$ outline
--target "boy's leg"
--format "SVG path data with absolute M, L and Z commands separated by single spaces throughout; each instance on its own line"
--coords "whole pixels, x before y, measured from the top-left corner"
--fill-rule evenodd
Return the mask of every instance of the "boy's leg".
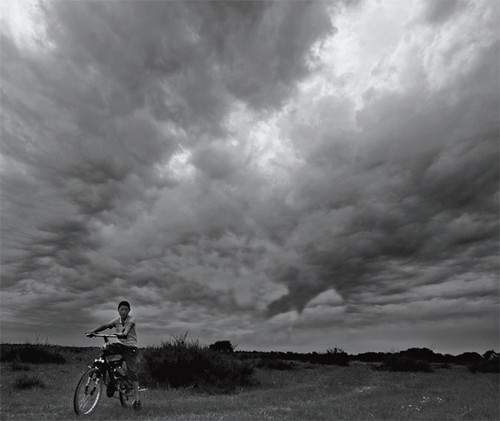
M 132 382 L 134 391 L 133 408 L 136 410 L 138 410 L 142 408 L 142 405 L 140 400 L 139 389 L 139 383 L 138 381 L 134 381 Z
M 139 382 L 137 381 L 133 381 L 134 395 L 134 401 L 136 402 L 140 401 L 139 388 Z
M 129 348 L 124 351 L 122 355 L 123 355 L 127 365 L 127 373 L 130 380 L 132 382 L 134 395 L 134 408 L 138 409 L 140 408 L 140 404 L 139 385 L 137 373 L 137 358 L 138 352 L 137 348 Z

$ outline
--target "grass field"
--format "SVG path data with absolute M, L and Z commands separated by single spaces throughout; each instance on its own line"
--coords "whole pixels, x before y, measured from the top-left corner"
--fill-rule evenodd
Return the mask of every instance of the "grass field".
M 73 393 L 79 377 L 96 352 L 68 353 L 66 364 L 24 364 L 20 367 L 14 367 L 8 363 L 1 363 L 0 403 L 2 420 L 73 420 L 83 418 L 97 420 L 279 420 L 500 420 L 499 405 L 499 374 L 472 374 L 465 366 L 453 366 L 448 369 L 438 369 L 433 373 L 398 373 L 373 370 L 369 364 L 353 363 L 348 367 L 303 364 L 292 370 L 255 370 L 256 384 L 231 394 L 203 394 L 190 389 L 150 389 L 142 394 L 143 408 L 140 412 L 122 408 L 118 400 L 103 396 L 95 412 L 86 417 L 78 417 L 73 413 L 72 402 Z M 31 388 L 21 389 L 15 387 L 19 379 L 28 376 L 40 380 L 42 384 Z

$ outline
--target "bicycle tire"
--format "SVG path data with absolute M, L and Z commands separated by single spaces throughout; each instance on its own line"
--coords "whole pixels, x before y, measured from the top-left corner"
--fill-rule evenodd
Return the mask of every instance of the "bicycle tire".
M 74 410 L 77 415 L 87 415 L 95 409 L 100 399 L 102 392 L 102 384 L 100 372 L 97 368 L 90 368 L 83 374 L 78 383 L 75 392 L 73 402 Z
M 125 379 L 121 379 L 119 387 L 119 398 L 120 402 L 123 407 L 131 407 L 133 403 L 134 392 L 133 385 L 129 380 L 124 378 Z

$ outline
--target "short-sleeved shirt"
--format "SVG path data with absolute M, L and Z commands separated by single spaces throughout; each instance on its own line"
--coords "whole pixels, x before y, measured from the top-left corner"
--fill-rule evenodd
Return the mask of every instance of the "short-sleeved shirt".
M 116 330 L 116 333 L 119 334 L 123 333 L 128 326 L 128 325 L 133 324 L 129 331 L 127 338 L 120 338 L 118 339 L 123 345 L 131 347 L 138 347 L 138 344 L 136 330 L 136 320 L 134 316 L 129 315 L 123 324 L 120 317 L 116 318 L 110 322 Z

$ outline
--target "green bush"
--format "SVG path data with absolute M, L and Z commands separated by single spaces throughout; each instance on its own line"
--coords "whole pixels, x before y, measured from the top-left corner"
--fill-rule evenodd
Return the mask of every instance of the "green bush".
M 33 375 L 23 374 L 16 379 L 14 383 L 14 387 L 17 389 L 24 390 L 30 389 L 35 387 L 39 387 L 44 388 L 45 384 L 42 380 L 37 377 Z
M 403 356 L 390 356 L 385 358 L 381 364 L 375 368 L 378 370 L 386 371 L 409 372 L 432 372 L 434 371 L 432 367 L 428 362 L 420 360 L 416 360 Z
M 1 351 L 1 362 L 35 363 L 33 364 L 48 363 L 57 363 L 59 364 L 67 362 L 61 353 L 58 352 L 54 346 L 37 344 L 25 344 L 19 345 L 15 344 L 9 345 L 2 344 Z
M 185 337 L 175 338 L 169 342 L 164 342 L 158 346 L 147 348 L 141 351 L 141 382 L 147 385 L 166 387 L 192 387 L 207 391 L 230 391 L 241 385 L 246 385 L 252 382 L 253 367 L 249 362 L 241 361 L 235 356 L 214 351 L 194 340 L 188 342 Z

